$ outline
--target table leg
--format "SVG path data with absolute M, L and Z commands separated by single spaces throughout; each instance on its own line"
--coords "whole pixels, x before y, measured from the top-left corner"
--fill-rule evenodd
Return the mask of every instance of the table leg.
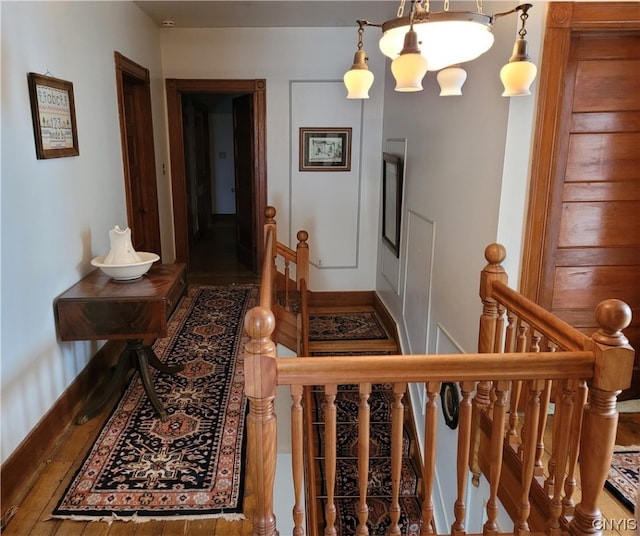
M 76 418 L 76 424 L 83 424 L 98 414 L 121 388 L 123 382 L 129 370 L 134 367 L 138 368 L 145 391 L 152 405 L 162 420 L 167 419 L 167 413 L 157 395 L 149 369 L 150 365 L 164 373 L 175 373 L 185 369 L 183 364 L 171 366 L 162 363 L 150 346 L 144 346 L 142 339 L 127 340 L 127 345 L 120 355 L 115 371 L 101 395 L 89 404 L 83 413 Z
M 180 364 L 172 366 L 167 365 L 160 360 L 150 346 L 145 346 L 144 349 L 146 353 L 148 364 L 160 371 L 166 373 L 173 374 L 184 370 L 185 366 L 184 364 Z
M 108 383 L 101 394 L 97 398 L 87 405 L 83 413 L 77 416 L 75 420 L 76 424 L 83 424 L 98 414 L 106 405 L 111 399 L 115 393 L 121 390 L 125 378 L 128 372 L 133 366 L 131 350 L 128 345 L 121 353 L 114 371 Z

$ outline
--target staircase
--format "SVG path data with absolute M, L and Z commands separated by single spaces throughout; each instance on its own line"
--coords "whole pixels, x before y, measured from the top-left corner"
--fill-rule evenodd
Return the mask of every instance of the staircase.
M 400 353 L 394 322 L 374 292 L 311 293 L 309 304 L 309 354 L 320 358 L 327 355 L 396 355 Z M 391 415 L 394 398 L 391 384 L 374 384 L 367 402 L 370 409 L 369 479 L 367 492 L 368 524 L 370 536 L 386 535 L 390 520 L 388 514 L 391 501 Z M 358 523 L 358 502 L 359 490 L 357 486 L 358 456 L 358 410 L 361 402 L 357 385 L 346 385 L 339 388 L 335 400 L 337 423 L 336 483 L 335 487 L 336 523 L 337 533 L 343 535 L 355 534 Z M 314 504 L 309 507 L 309 521 L 316 520 L 315 527 L 309 527 L 308 534 L 321 534 L 326 521 L 325 516 L 327 493 L 325 482 L 315 476 L 324 474 L 323 465 L 325 461 L 324 440 L 324 408 L 325 394 L 322 387 L 314 387 L 309 394 L 309 409 L 306 427 L 313 459 L 309 473 L 313 481 L 308 498 Z M 419 534 L 421 513 L 418 496 L 421 483 L 418 478 L 419 456 L 416 449 L 415 435 L 407 417 L 404 432 L 400 510 L 400 524 L 403 535 Z

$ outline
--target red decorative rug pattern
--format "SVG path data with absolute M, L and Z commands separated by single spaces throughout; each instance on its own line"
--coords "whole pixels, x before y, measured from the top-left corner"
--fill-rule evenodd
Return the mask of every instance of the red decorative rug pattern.
M 173 375 L 154 371 L 153 380 L 160 400 L 168 411 L 168 420 L 161 421 L 150 404 L 137 372 L 130 384 L 53 513 L 53 517 L 83 520 L 114 519 L 136 520 L 216 517 L 241 518 L 244 477 L 245 421 L 247 405 L 244 389 L 243 350 L 246 339 L 243 324 L 245 313 L 257 303 L 258 287 L 253 285 L 191 286 L 170 320 L 168 336 L 155 342 L 154 349 L 160 360 L 168 364 L 185 363 L 185 370 Z

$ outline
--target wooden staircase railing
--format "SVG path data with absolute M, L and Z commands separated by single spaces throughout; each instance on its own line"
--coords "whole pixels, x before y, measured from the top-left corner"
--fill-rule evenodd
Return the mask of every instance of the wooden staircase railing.
M 294 351 L 299 355 L 308 355 L 308 286 L 309 272 L 308 233 L 303 230 L 298 231 L 297 236 L 298 242 L 295 250 L 277 241 L 276 209 L 270 206 L 265 209 L 265 252 L 261 284 L 261 307 L 268 302 L 276 317 L 276 330 L 274 334 L 274 342 L 280 343 Z
M 402 399 L 408 382 L 424 383 L 426 387 L 422 520 L 421 535 L 435 532 L 432 499 L 436 461 L 438 399 L 442 382 L 459 382 L 462 393 L 459 422 L 456 485 L 458 497 L 451 507 L 455 518 L 450 533 L 464 535 L 469 468 L 474 480 L 485 474 L 490 488 L 483 535 L 496 536 L 498 505 L 501 499 L 514 521 L 513 534 L 524 535 L 536 530 L 555 536 L 567 531 L 573 535 L 601 534 L 602 524 L 598 501 L 609 469 L 617 424 L 616 397 L 630 382 L 634 353 L 621 331 L 629 325 L 631 318 L 629 306 L 617 300 L 606 300 L 595 311 L 600 328 L 590 339 L 507 287 L 506 274 L 501 264 L 506 254 L 503 247 L 494 243 L 484 251 L 488 264 L 481 274 L 480 292 L 483 303 L 478 353 L 444 355 L 360 356 L 285 359 L 277 358 L 272 337 L 276 323 L 274 313 L 262 305 L 249 311 L 244 322 L 251 339 L 246 345 L 245 362 L 246 392 L 250 405 L 248 420 L 249 459 L 255 466 L 250 473 L 257 506 L 253 516 L 253 535 L 270 536 L 278 534 L 273 509 L 276 450 L 276 417 L 274 407 L 277 385 L 291 386 L 292 479 L 295 496 L 292 519 L 285 524 L 295 536 L 304 534 L 303 488 L 304 433 L 302 423 L 304 386 L 319 385 L 325 387 L 325 471 L 328 495 L 324 514 L 326 535 L 336 535 L 336 509 L 332 493 L 336 479 L 335 449 L 336 443 L 335 398 L 338 384 L 358 384 L 360 396 L 359 432 L 365 434 L 368 427 L 367 401 L 372 383 L 393 383 L 395 398 L 392 427 L 396 431 L 401 427 L 404 410 Z M 551 386 L 558 386 L 551 458 L 553 462 L 552 478 L 541 482 L 540 432 L 543 428 Z M 400 475 L 397 460 L 402 447 L 400 435 L 392 432 L 390 534 L 400 534 L 398 498 Z M 354 498 L 359 519 L 358 534 L 367 534 L 367 508 L 368 450 L 363 444 L 358 457 L 359 496 Z M 526 400 L 523 418 L 515 422 L 517 403 L 507 420 L 507 399 L 524 391 Z M 574 508 L 576 465 L 580 465 L 581 499 Z

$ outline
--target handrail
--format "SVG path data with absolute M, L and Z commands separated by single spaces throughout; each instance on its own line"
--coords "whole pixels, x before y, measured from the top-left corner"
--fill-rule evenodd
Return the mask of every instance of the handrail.
M 507 354 L 449 354 L 415 355 L 325 356 L 321 359 L 306 357 L 294 359 L 276 358 L 277 385 L 309 385 L 363 383 L 449 382 L 495 380 L 521 380 L 587 378 L 593 378 L 595 359 L 592 351 Z
M 543 335 L 563 348 L 570 350 L 582 350 L 589 344 L 590 338 L 577 330 L 550 312 L 538 305 L 526 299 L 520 294 L 500 281 L 492 283 L 492 296 L 505 307 L 538 331 Z

